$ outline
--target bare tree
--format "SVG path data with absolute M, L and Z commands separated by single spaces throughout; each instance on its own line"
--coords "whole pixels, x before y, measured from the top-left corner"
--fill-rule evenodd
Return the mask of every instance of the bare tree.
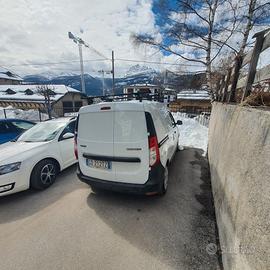
M 205 68 L 208 88 L 213 99 L 214 97 L 214 91 L 212 81 L 212 67 L 213 63 L 229 40 L 233 34 L 235 30 L 237 19 L 235 12 L 236 8 L 231 0 L 177 0 L 177 6 L 171 9 L 169 1 L 162 0 L 163 9 L 167 9 L 168 11 L 166 19 L 168 20 L 168 25 L 170 25 L 163 34 L 166 37 L 161 40 L 147 34 L 134 34 L 132 37 L 133 41 L 136 45 L 145 44 L 159 48 L 162 51 L 176 55 L 185 61 L 197 63 Z M 226 7 L 227 11 L 223 17 L 216 20 L 217 14 L 221 12 L 219 9 L 221 7 Z
M 231 47 L 235 54 L 234 65 L 234 73 L 233 73 L 231 89 L 229 100 L 230 102 L 234 102 L 236 97 L 236 90 L 241 68 L 242 66 L 245 53 L 248 43 L 248 39 L 251 31 L 256 24 L 262 24 L 266 18 L 270 16 L 269 10 L 270 6 L 270 2 L 263 1 L 257 0 L 249 0 L 247 4 L 248 9 L 246 14 L 241 14 L 242 27 L 238 30 L 238 34 L 242 35 L 242 40 L 241 40 L 239 49 L 234 49 L 236 48 Z
M 41 85 L 37 86 L 37 94 L 38 94 L 44 97 L 46 109 L 47 109 L 49 119 L 53 118 L 52 117 L 51 97 L 55 96 L 54 87 L 46 85 Z

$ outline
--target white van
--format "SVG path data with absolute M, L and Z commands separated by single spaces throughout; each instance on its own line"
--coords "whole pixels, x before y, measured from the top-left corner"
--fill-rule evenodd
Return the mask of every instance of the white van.
M 166 192 L 168 184 L 168 165 L 173 158 L 178 146 L 179 134 L 177 124 L 182 124 L 181 120 L 176 124 L 171 114 L 163 104 L 157 102 L 143 101 L 123 101 L 121 102 L 109 102 L 86 106 L 80 109 L 77 124 L 77 130 L 75 150 L 79 161 L 78 170 L 77 174 L 80 180 L 87 183 L 94 189 L 108 189 L 116 191 L 138 193 L 149 195 L 157 193 L 162 194 Z

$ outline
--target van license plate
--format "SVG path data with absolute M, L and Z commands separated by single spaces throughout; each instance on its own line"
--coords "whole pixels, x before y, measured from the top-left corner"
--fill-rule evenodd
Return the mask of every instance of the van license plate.
M 111 162 L 109 161 L 102 161 L 98 160 L 86 159 L 86 162 L 87 166 L 94 168 L 108 170 L 112 169 L 111 168 Z

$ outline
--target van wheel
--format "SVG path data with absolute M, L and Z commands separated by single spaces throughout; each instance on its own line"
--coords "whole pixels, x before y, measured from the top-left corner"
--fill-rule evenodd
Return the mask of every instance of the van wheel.
M 169 175 L 168 171 L 168 167 L 167 165 L 164 169 L 164 174 L 162 183 L 161 188 L 159 194 L 161 195 L 165 195 L 167 191 L 168 185 Z
M 30 184 L 33 189 L 40 190 L 46 189 L 54 183 L 58 172 L 58 168 L 56 163 L 53 160 L 47 159 L 40 161 L 34 168 L 32 172 L 30 180 Z

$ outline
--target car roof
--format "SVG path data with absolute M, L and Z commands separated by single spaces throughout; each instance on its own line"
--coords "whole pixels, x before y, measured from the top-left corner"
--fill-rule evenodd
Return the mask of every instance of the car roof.
M 0 117 L 0 122 L 12 122 L 13 121 L 22 122 L 35 123 L 35 122 L 28 120 L 21 119 L 11 118 L 6 118 L 8 119 L 5 118 L 1 119 Z
M 101 108 L 104 107 L 110 107 L 111 112 L 112 111 L 146 111 L 151 110 L 154 108 L 159 108 L 165 105 L 162 103 L 153 101 L 149 101 L 145 100 L 141 101 L 136 100 L 132 100 L 130 101 L 123 101 L 103 102 L 86 106 L 82 107 L 79 112 L 80 113 L 96 112 L 102 110 Z
M 76 117 L 59 117 L 61 118 L 56 118 L 44 121 L 47 122 L 58 122 L 67 123 L 71 121 L 76 119 Z

